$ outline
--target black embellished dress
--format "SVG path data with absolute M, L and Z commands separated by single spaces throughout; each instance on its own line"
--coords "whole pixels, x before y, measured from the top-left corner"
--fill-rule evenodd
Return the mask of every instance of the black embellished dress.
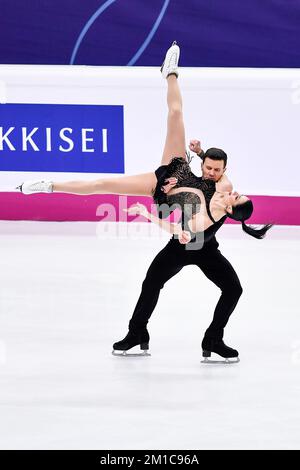
M 188 227 L 188 222 L 194 214 L 200 211 L 201 200 L 199 196 L 193 192 L 183 191 L 172 194 L 165 193 L 162 188 L 166 183 L 166 179 L 173 177 L 177 177 L 177 184 L 172 188 L 188 187 L 197 189 L 202 191 L 205 200 L 207 213 L 213 224 L 203 232 L 204 242 L 206 242 L 213 238 L 218 229 L 222 226 L 226 218 L 226 215 L 219 220 L 215 221 L 210 211 L 210 202 L 216 190 L 216 183 L 211 180 L 198 177 L 193 173 L 187 160 L 179 157 L 174 157 L 168 165 L 160 166 L 155 172 L 157 179 L 157 184 L 153 194 L 153 198 L 157 205 L 159 218 L 167 218 L 177 206 L 182 210 L 182 217 L 181 222 L 184 229 L 191 232 Z

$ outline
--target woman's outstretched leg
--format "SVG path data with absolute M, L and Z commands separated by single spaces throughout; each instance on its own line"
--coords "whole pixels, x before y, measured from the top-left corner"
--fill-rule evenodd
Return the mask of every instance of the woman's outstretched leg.
M 168 89 L 167 94 L 168 115 L 167 122 L 167 134 L 162 159 L 162 165 L 167 165 L 173 157 L 181 157 L 185 158 L 185 134 L 182 107 L 182 99 L 178 81 L 178 63 L 180 51 L 178 45 L 174 45 L 168 50 L 165 62 L 162 68 L 163 75 L 166 76 Z
M 152 196 L 157 181 L 155 174 L 151 172 L 138 175 L 109 178 L 103 178 L 91 181 L 73 181 L 58 183 L 53 183 L 53 192 L 60 192 L 78 194 L 113 194 L 136 195 Z
M 40 181 L 27 181 L 18 187 L 23 194 L 31 194 L 43 192 L 57 192 L 77 194 L 81 195 L 96 194 L 115 194 L 134 195 L 151 196 L 155 188 L 157 181 L 155 173 L 150 172 L 138 175 L 109 178 L 105 178 L 89 181 L 72 181 L 62 182 Z

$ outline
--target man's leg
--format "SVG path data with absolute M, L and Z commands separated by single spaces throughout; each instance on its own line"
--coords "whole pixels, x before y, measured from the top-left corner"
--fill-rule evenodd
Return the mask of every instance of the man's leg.
M 121 341 L 113 345 L 114 349 L 119 350 L 125 350 L 129 349 L 135 345 L 149 342 L 149 336 L 146 328 L 150 317 L 156 306 L 161 290 L 166 282 L 179 272 L 185 264 L 184 261 L 182 246 L 177 250 L 178 242 L 171 241 L 166 246 L 155 258 L 151 264 L 142 285 L 142 290 L 131 319 L 129 323 L 129 334 Z
M 240 282 L 236 273 L 229 261 L 224 257 L 218 249 L 210 249 L 202 252 L 203 256 L 198 264 L 200 268 L 206 276 L 209 279 L 221 289 L 221 295 L 214 312 L 213 320 L 205 333 L 205 337 L 214 339 L 215 340 L 222 340 L 225 328 L 230 316 L 234 310 L 242 293 L 242 288 Z

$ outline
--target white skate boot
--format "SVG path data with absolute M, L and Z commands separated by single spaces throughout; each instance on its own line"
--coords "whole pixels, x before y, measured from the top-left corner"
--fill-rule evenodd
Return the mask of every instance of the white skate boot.
M 161 67 L 161 72 L 164 78 L 166 78 L 171 74 L 175 74 L 178 78 L 178 65 L 180 53 L 180 49 L 175 40 L 172 45 L 168 50 L 166 54 L 165 59 Z
M 16 187 L 16 189 L 20 190 L 22 193 L 27 195 L 37 193 L 52 193 L 53 191 L 53 182 L 49 181 L 44 181 L 28 180 L 30 181 L 26 181 L 19 186 Z

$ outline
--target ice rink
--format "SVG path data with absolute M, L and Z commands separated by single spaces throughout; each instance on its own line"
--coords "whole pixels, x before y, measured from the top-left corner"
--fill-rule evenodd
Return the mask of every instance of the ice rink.
M 279 226 L 272 229 L 264 240 L 256 240 L 244 234 L 239 226 L 225 226 L 219 232 L 220 250 L 231 262 L 239 275 L 244 291 L 239 303 L 228 324 L 224 337 L 225 343 L 239 350 L 241 362 L 233 365 L 201 364 L 201 342 L 203 334 L 211 320 L 220 291 L 195 267 L 187 267 L 165 285 L 149 325 L 151 357 L 125 358 L 112 356 L 112 344 L 126 335 L 128 322 L 140 293 L 141 285 L 150 262 L 169 239 L 168 234 L 149 233 L 149 224 L 130 224 L 107 226 L 91 222 L 83 223 L 17 222 L 1 221 L 0 226 L 0 407 L 0 449 L 300 449 L 300 322 L 298 293 L 300 274 L 300 228 Z

